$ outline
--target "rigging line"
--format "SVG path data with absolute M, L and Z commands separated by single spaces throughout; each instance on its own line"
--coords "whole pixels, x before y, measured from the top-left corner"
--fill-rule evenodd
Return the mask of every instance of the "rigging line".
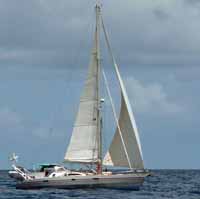
M 112 109 L 116 124 L 117 124 L 117 129 L 118 127 L 119 132 L 122 142 L 126 156 L 126 157 L 128 161 L 129 166 L 132 170 L 132 167 L 130 161 L 130 160 L 126 147 L 122 134 L 120 126 L 118 120 L 117 115 L 116 113 L 114 104 L 111 94 L 108 83 L 104 70 L 102 69 L 103 76 L 107 92 L 111 103 Z
M 107 125 L 106 120 L 107 122 L 106 113 L 106 109 L 103 103 L 101 104 L 102 112 L 101 110 L 102 115 L 101 120 L 102 122 L 101 126 L 102 130 L 102 150 L 104 154 L 107 148 L 106 147 L 108 146 L 106 137 L 105 135 L 107 130 L 106 129 L 106 123 Z M 103 96 L 106 96 L 107 91 L 106 91 L 105 87 L 102 86 L 102 90 Z

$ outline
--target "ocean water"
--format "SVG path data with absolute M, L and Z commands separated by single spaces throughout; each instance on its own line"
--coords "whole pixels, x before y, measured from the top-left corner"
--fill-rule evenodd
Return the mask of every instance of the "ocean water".
M 87 199 L 104 199 L 108 198 L 119 199 L 163 199 L 167 198 L 186 199 L 200 199 L 200 170 L 156 170 L 152 171 L 154 175 L 150 177 L 146 178 L 145 182 L 139 191 L 116 190 L 112 189 L 87 189 L 65 190 L 50 189 L 32 190 L 15 190 L 15 181 L 9 178 L 6 171 L 0 171 L 0 199 L 21 198 L 32 199 L 30 198 L 39 199 L 67 199 L 72 198 Z

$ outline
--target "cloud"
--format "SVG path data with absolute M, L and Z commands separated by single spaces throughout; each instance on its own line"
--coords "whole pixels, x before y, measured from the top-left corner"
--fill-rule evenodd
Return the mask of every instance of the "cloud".
M 87 0 L 68 1 L 64 0 L 57 1 L 53 0 L 1 0 L 0 13 L 0 77 L 1 83 L 0 88 L 1 94 L 0 107 L 6 104 L 9 108 L 0 108 L 0 130 L 2 137 L 0 146 L 3 153 L 19 150 L 28 157 L 25 162 L 39 162 L 39 156 L 30 156 L 30 154 L 39 154 L 47 160 L 52 162 L 52 157 L 58 158 L 63 151 L 62 147 L 69 141 L 81 91 L 85 77 L 92 43 L 95 19 L 94 10 L 95 1 Z M 136 118 L 138 126 L 145 132 L 144 139 L 148 160 L 155 163 L 160 161 L 162 166 L 167 167 L 163 162 L 163 153 L 152 161 L 152 154 L 159 152 L 155 144 L 155 135 L 161 144 L 174 142 L 170 150 L 175 151 L 178 143 L 182 154 L 188 153 L 187 149 L 190 148 L 192 153 L 196 151 L 192 142 L 190 146 L 180 146 L 180 142 L 186 142 L 191 136 L 194 140 L 199 140 L 199 112 L 200 102 L 198 90 L 199 84 L 200 47 L 199 26 L 200 16 L 198 0 L 164 0 L 160 1 L 150 0 L 146 1 L 136 0 L 117 1 L 113 0 L 103 0 L 103 15 L 114 53 L 120 66 L 120 72 L 126 76 L 122 79 L 126 79 L 127 88 L 134 110 L 142 116 Z M 55 104 L 62 104 L 66 107 L 65 116 L 58 114 L 54 122 L 49 122 L 50 112 L 56 109 Z M 175 158 L 168 162 L 171 167 L 177 162 L 181 168 L 184 164 L 185 158 L 179 161 Z M 101 64 L 109 68 L 104 56 Z M 112 90 L 114 95 L 116 87 L 113 80 Z M 108 119 L 108 133 L 112 130 Z M 107 53 L 106 49 L 102 48 L 101 53 Z M 119 98 L 115 97 L 118 93 L 112 97 L 118 102 Z M 19 112 L 14 111 L 11 107 L 15 107 Z M 166 149 L 166 157 L 170 153 Z M 137 79 L 131 78 L 132 73 Z M 191 159 L 191 164 L 197 165 Z M 68 70 L 56 70 L 59 68 Z M 67 118 L 66 122 L 61 118 Z M 111 109 L 107 112 L 112 114 Z M 56 149 L 50 146 L 57 146 Z M 43 150 L 44 146 L 48 150 Z
M 194 5 L 195 6 L 200 4 L 200 1 L 198 0 L 185 0 L 186 3 L 190 5 Z
M 77 49 L 79 49 L 81 44 L 85 43 L 84 41 L 88 39 L 88 45 L 82 45 L 87 48 L 91 42 L 88 29 L 88 25 L 91 21 L 87 18 L 92 15 L 87 15 L 87 9 L 82 9 L 84 2 L 74 3 L 67 3 L 66 1 L 62 0 L 56 3 L 52 0 L 48 1 L 44 0 L 36 1 L 29 1 L 29 2 L 22 0 L 12 2 L 4 0 L 1 2 L 0 13 L 0 21 L 1 25 L 0 29 L 1 33 L 0 38 L 0 60 L 1 62 L 0 67 L 16 66 L 19 67 L 21 66 L 32 67 L 33 65 L 43 67 L 56 67 L 62 66 L 69 67 L 70 63 L 77 57 Z M 84 54 L 83 52 L 78 56 L 82 57 Z M 75 8 L 77 12 L 73 12 Z M 72 54 L 73 51 L 74 57 Z
M 126 9 L 127 4 L 121 5 L 120 9 L 127 12 L 120 12 L 114 9 L 112 14 L 115 16 L 119 16 L 122 18 L 113 17 L 111 22 L 108 15 L 107 20 L 109 25 L 108 27 L 112 35 L 113 44 L 117 50 L 123 63 L 128 64 L 132 63 L 135 64 L 156 64 L 162 67 L 162 65 L 178 65 L 199 64 L 200 62 L 199 56 L 200 48 L 200 41 L 198 33 L 200 30 L 198 23 L 200 18 L 199 11 L 190 8 L 182 1 L 166 0 L 168 1 L 150 1 L 146 4 L 142 1 L 129 1 L 129 8 Z
M 183 111 L 183 110 L 184 109 L 174 102 L 170 101 L 161 84 L 157 83 L 153 83 L 146 85 L 143 84 L 139 81 L 133 78 L 127 78 L 126 81 L 127 87 L 130 94 L 130 97 L 133 102 L 133 106 L 136 110 L 137 112 L 141 113 L 145 113 L 147 112 L 154 115 L 154 114 L 158 115 L 167 114 L 175 114 L 179 113 Z
M 167 20 L 169 18 L 169 14 L 164 10 L 159 8 L 155 8 L 153 11 L 154 14 L 156 18 L 157 18 L 162 21 Z
M 95 22 L 94 7 L 95 2 L 89 0 L 85 1 L 78 0 L 74 2 L 62 0 L 56 3 L 52 0 L 29 1 L 21 0 L 15 1 L 2 0 L 0 10 L 1 35 L 0 36 L 0 67 L 17 66 L 17 67 L 24 66 L 29 67 L 36 66 L 53 68 L 79 66 L 88 62 Z M 197 4 L 197 1 L 193 0 L 182 1 L 178 0 L 148 1 L 149 2 L 127 0 L 126 3 L 112 0 L 110 1 L 102 1 L 104 18 L 107 25 L 115 52 L 120 55 L 120 59 L 125 64 L 129 63 L 146 64 L 196 64 L 200 63 L 199 53 L 200 51 L 200 41 L 198 32 L 200 31 L 199 25 L 200 14 L 199 9 L 192 8 L 187 4 Z M 77 61 L 81 59 L 81 63 Z

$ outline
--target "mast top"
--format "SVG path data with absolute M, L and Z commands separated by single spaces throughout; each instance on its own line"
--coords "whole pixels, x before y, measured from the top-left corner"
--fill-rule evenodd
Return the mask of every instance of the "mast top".
M 95 9 L 96 8 L 99 12 L 101 10 L 102 4 L 101 5 L 100 1 L 97 0 L 96 3 Z

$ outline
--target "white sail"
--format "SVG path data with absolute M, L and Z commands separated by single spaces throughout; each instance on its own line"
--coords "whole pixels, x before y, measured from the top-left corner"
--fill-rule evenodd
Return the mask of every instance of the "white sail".
M 133 114 L 129 100 L 121 77 L 116 63 L 114 63 L 115 68 L 116 72 L 119 82 L 121 90 L 121 107 L 120 114 L 118 122 L 118 127 L 116 131 L 109 149 L 103 161 L 104 165 L 117 166 L 134 168 L 135 169 L 143 169 L 144 167 L 141 146 L 138 132 Z
M 105 165 L 128 167 L 132 169 L 143 169 L 144 167 L 142 152 L 139 135 L 138 132 L 136 124 L 131 107 L 126 91 L 123 81 L 119 72 L 119 70 L 112 52 L 108 37 L 103 21 L 101 17 L 102 25 L 105 37 L 109 52 L 111 56 L 112 60 L 116 73 L 119 83 L 121 91 L 121 107 L 119 119 L 117 123 L 117 128 L 113 139 L 109 149 L 104 158 L 103 163 Z
M 88 75 L 86 80 L 84 89 L 81 97 L 80 102 L 79 108 L 75 124 L 73 130 L 71 139 L 64 160 L 64 161 L 85 163 L 96 162 L 98 161 L 98 123 L 98 75 L 97 52 L 97 47 L 96 36 L 95 38 L 95 42 L 90 62 Z
M 104 165 L 116 166 L 125 167 L 130 167 L 136 169 L 142 169 L 144 168 L 140 143 L 136 136 L 137 134 L 137 129 L 135 125 L 134 126 L 135 122 L 133 124 L 129 115 L 129 111 L 124 98 L 123 94 L 122 93 L 121 104 L 121 109 L 118 123 L 120 128 L 121 129 L 117 128 L 108 152 L 107 153 L 104 159 Z M 123 144 L 124 141 L 124 146 Z M 124 147 L 125 144 L 125 149 Z

